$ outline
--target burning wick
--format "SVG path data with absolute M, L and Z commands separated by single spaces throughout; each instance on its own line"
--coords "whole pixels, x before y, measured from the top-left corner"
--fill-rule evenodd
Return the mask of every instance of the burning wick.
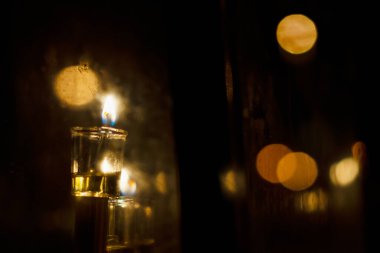
M 104 99 L 104 104 L 102 114 L 102 122 L 105 126 L 106 125 L 114 126 L 116 121 L 116 113 L 117 103 L 116 98 L 112 95 L 107 95 Z

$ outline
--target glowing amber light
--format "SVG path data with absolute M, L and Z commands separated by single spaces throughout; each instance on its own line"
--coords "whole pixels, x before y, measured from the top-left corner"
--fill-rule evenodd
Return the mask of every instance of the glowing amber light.
M 242 171 L 238 168 L 236 167 L 232 169 L 229 169 L 225 171 L 219 175 L 220 184 L 224 193 L 226 197 L 233 197 L 231 198 L 239 197 L 243 196 L 245 192 L 246 186 L 245 177 L 242 173 Z
M 153 211 L 151 207 L 149 206 L 148 206 L 144 208 L 144 212 L 146 217 L 149 218 L 151 218 L 153 213 Z
M 294 191 L 298 191 L 306 189 L 312 185 L 315 181 L 318 174 L 318 170 L 317 165 L 313 158 L 307 154 L 302 152 L 293 152 L 286 155 L 279 161 L 277 169 L 277 175 L 282 185 L 289 189 Z
M 358 161 L 353 158 L 345 158 L 336 164 L 332 165 L 330 169 L 330 178 L 333 184 L 341 186 L 346 186 L 352 183 L 357 177 L 359 173 L 359 166 Z
M 354 159 L 358 161 L 361 166 L 365 161 L 366 159 L 366 146 L 363 142 L 359 141 L 355 143 L 354 144 L 352 147 L 352 155 Z
M 155 180 L 155 184 L 156 188 L 159 192 L 163 194 L 167 193 L 167 181 L 166 176 L 164 172 L 159 172 L 156 177 Z
M 307 17 L 303 15 L 299 14 L 293 14 L 287 16 L 281 20 L 277 27 L 276 35 L 279 45 L 286 51 L 292 54 L 301 54 L 306 52 L 310 50 L 314 45 L 317 39 L 317 30 L 315 25 L 313 21 Z
M 236 175 L 234 171 L 231 170 L 227 172 L 224 179 L 224 185 L 226 190 L 231 193 L 236 193 L 237 189 Z
M 258 153 L 256 161 L 256 167 L 259 174 L 262 178 L 272 183 L 279 183 L 280 181 L 277 175 L 277 166 L 279 161 L 287 154 L 292 151 L 286 146 L 282 144 L 271 144 L 266 146 Z
M 82 106 L 89 103 L 94 99 L 98 92 L 99 88 L 99 82 L 96 74 L 90 69 L 86 66 L 80 66 L 73 66 L 67 67 L 58 73 L 55 79 L 54 85 L 54 89 L 55 93 L 61 102 L 69 106 Z

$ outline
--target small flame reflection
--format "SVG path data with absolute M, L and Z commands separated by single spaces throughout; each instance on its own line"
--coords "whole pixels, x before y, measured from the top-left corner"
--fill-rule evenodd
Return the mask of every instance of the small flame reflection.
M 125 168 L 124 167 L 121 171 L 120 179 L 119 184 L 120 190 L 122 195 L 133 195 L 136 193 L 137 185 L 135 181 L 131 179 L 128 170 Z
M 301 193 L 296 199 L 296 208 L 301 211 L 304 212 L 308 213 L 321 212 L 326 211 L 328 206 L 328 197 L 326 193 L 321 189 L 320 189 L 312 191 L 306 192 Z
M 167 193 L 168 189 L 167 189 L 168 187 L 166 175 L 165 173 L 161 171 L 161 172 L 158 173 L 155 179 L 155 184 L 156 188 L 160 193 L 165 194 Z
M 231 198 L 241 197 L 244 195 L 246 187 L 245 180 L 245 176 L 242 172 L 235 168 L 236 169 L 230 169 L 220 174 L 219 178 L 221 185 L 223 191 L 227 198 L 228 197 L 233 197 Z
M 233 171 L 231 170 L 227 172 L 224 179 L 225 187 L 230 193 L 236 193 L 237 191 L 237 184 L 236 173 Z
M 153 214 L 153 211 L 151 207 L 149 206 L 148 206 L 144 208 L 144 213 L 147 218 L 151 218 Z
M 102 172 L 106 174 L 113 173 L 114 171 L 113 167 L 107 157 L 106 158 L 105 157 L 101 163 L 101 166 L 100 167 Z

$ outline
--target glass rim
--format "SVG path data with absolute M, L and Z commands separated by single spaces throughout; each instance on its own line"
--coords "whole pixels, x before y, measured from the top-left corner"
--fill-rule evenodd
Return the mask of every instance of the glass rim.
M 125 136 L 125 139 L 128 135 L 128 132 L 125 130 L 117 128 L 105 126 L 97 127 L 98 126 L 89 127 L 75 126 L 71 128 L 71 132 L 72 136 L 95 135 L 106 135 L 110 134 L 120 136 Z

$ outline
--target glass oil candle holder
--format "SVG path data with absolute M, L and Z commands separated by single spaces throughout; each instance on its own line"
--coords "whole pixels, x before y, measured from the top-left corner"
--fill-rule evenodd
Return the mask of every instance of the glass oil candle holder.
M 147 253 L 152 252 L 155 244 L 154 229 L 154 222 L 155 210 L 152 199 L 147 198 L 137 198 L 134 207 L 136 223 L 135 231 L 135 244 L 136 252 L 141 253 Z
M 126 195 L 114 198 L 110 198 L 108 204 L 108 224 L 106 253 L 148 253 L 153 252 L 154 244 L 153 209 L 151 202 L 146 199 L 126 197 Z
M 124 148 L 127 137 L 127 133 L 125 130 L 108 127 L 73 127 L 71 130 L 72 143 L 71 156 L 72 194 L 75 196 L 102 197 L 116 196 L 120 193 L 118 183 L 123 162 Z
M 120 253 L 135 252 L 134 249 L 135 249 L 134 245 L 136 233 L 136 221 L 135 202 L 133 199 L 125 197 L 119 197 L 115 198 L 110 198 L 108 204 L 108 222 L 107 241 L 107 245 L 106 249 L 107 253 Z
M 124 148 L 127 136 L 127 132 L 123 130 L 110 127 L 72 127 L 71 132 L 72 143 L 71 150 L 71 161 L 72 193 L 74 200 L 75 217 L 74 234 L 74 253 L 104 253 L 106 250 L 107 234 L 109 214 L 108 203 L 110 198 L 117 197 L 120 193 L 119 181 L 124 157 Z

